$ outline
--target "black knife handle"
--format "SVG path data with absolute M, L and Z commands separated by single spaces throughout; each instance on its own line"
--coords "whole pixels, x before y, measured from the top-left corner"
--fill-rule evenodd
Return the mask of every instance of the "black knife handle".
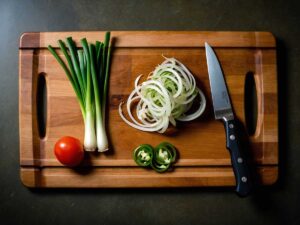
M 253 185 L 250 172 L 247 161 L 243 152 L 241 148 L 241 136 L 239 133 L 237 121 L 236 122 L 234 118 L 233 120 L 224 120 L 224 122 L 226 133 L 226 146 L 230 153 L 232 165 L 236 181 L 236 192 L 241 196 L 247 196 L 250 192 L 253 186 Z

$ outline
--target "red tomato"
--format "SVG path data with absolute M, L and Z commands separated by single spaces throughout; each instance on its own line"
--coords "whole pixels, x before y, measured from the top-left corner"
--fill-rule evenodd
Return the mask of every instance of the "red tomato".
M 79 164 L 80 164 L 84 157 L 84 152 L 83 147 L 79 140 L 73 137 L 68 136 L 64 136 L 57 141 L 54 148 L 54 152 L 56 156 L 57 159 L 63 164 L 67 166 L 73 167 Z

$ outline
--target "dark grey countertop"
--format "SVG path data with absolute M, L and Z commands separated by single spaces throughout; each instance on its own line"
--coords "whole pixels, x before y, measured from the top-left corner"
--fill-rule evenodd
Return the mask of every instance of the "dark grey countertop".
M 6 224 L 122 224 L 220 224 L 224 225 L 251 224 L 262 225 L 273 224 L 300 225 L 300 162 L 300 116 L 300 40 L 300 5 L 294 1 L 217 1 L 183 1 L 178 0 L 168 1 L 80 1 L 28 0 L 18 1 L 0 0 L 0 7 L 0 149 L 0 224 Z M 253 196 L 242 199 L 227 189 L 215 188 L 135 190 L 111 189 L 89 190 L 67 189 L 29 190 L 21 184 L 19 176 L 18 85 L 18 43 L 21 33 L 27 31 L 70 31 L 72 30 L 211 30 L 270 31 L 276 36 L 278 45 L 279 120 L 280 164 L 280 179 L 276 185 L 259 189 Z

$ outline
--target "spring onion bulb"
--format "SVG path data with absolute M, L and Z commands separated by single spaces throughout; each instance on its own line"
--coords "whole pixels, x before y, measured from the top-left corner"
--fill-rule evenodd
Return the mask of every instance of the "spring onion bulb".
M 156 67 L 154 71 L 150 73 L 146 81 L 141 83 L 139 82 L 142 75 L 138 76 L 135 81 L 135 87 L 127 99 L 126 108 L 129 119 L 126 118 L 122 109 L 123 102 L 120 103 L 119 108 L 120 117 L 130 126 L 143 131 L 164 133 L 167 129 L 170 123 L 174 126 L 176 126 L 176 121 L 190 121 L 199 117 L 204 111 L 206 104 L 206 100 L 202 91 L 196 86 L 196 82 L 194 77 L 191 73 L 181 62 L 174 58 L 165 58 L 164 62 Z M 196 111 L 189 114 L 190 109 L 197 98 L 199 95 L 199 105 Z M 135 109 L 135 117 L 132 112 L 132 106 L 137 102 Z
M 84 148 L 87 151 L 94 151 L 97 149 L 101 152 L 108 150 L 108 142 L 105 127 L 105 116 L 106 102 L 108 87 L 109 68 L 110 62 L 110 53 L 111 49 L 109 45 L 110 39 L 110 34 L 108 31 L 105 36 L 105 40 L 103 43 L 96 41 L 96 44 L 89 44 L 85 38 L 81 39 L 82 49 L 77 48 L 71 37 L 66 38 L 66 44 L 61 40 L 58 41 L 59 46 L 66 59 L 68 66 L 66 64 L 57 53 L 52 46 L 48 46 L 49 50 L 61 66 L 66 74 L 73 88 L 79 103 L 85 125 Z

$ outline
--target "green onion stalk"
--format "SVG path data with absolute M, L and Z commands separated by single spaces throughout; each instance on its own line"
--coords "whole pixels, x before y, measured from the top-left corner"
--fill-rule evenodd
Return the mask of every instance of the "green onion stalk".
M 79 104 L 85 125 L 84 145 L 85 151 L 95 151 L 97 148 L 100 153 L 108 150 L 108 141 L 105 126 L 105 116 L 109 77 L 110 55 L 111 51 L 110 42 L 110 32 L 106 32 L 104 42 L 95 41 L 97 42 L 94 44 L 89 44 L 85 38 L 81 39 L 82 49 L 77 47 L 71 37 L 66 38 L 66 44 L 61 40 L 57 41 L 60 49 L 66 59 L 67 65 L 62 59 L 51 45 L 47 46 L 49 50 L 61 66 L 63 69 L 72 86 Z

